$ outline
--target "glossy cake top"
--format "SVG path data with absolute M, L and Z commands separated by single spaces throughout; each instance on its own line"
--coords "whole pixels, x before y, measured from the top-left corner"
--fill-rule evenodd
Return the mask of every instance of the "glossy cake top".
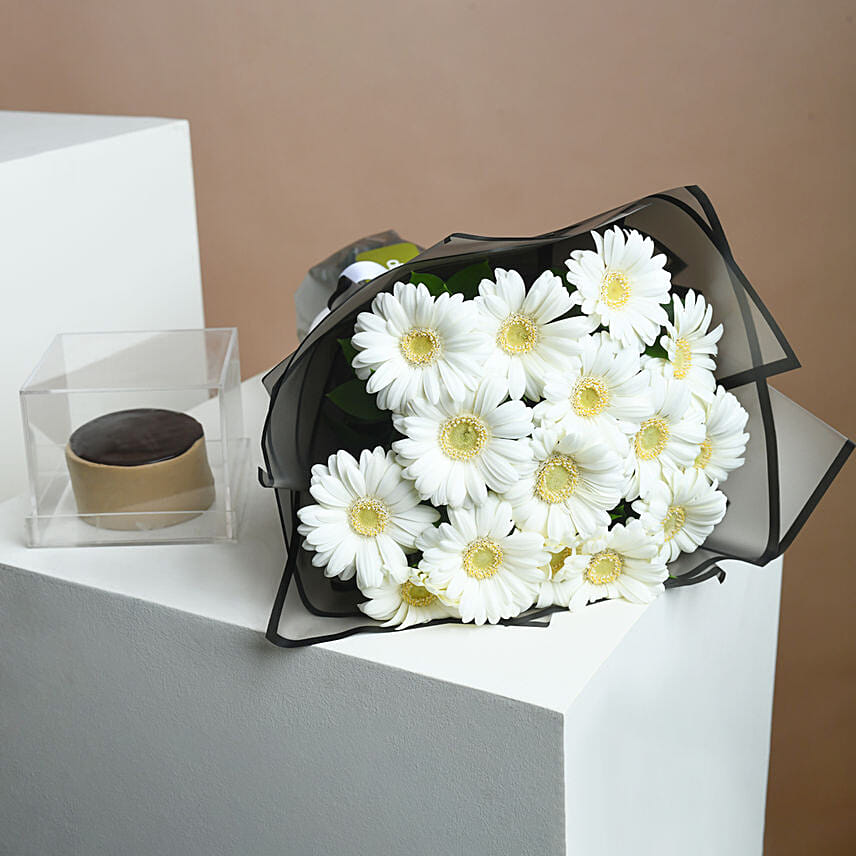
M 203 428 L 197 420 L 184 413 L 163 409 L 139 408 L 113 412 L 96 418 L 86 423 L 73 432 L 69 440 L 71 451 L 80 458 L 95 463 L 111 466 L 139 466 L 172 459 L 182 455 L 203 436 Z

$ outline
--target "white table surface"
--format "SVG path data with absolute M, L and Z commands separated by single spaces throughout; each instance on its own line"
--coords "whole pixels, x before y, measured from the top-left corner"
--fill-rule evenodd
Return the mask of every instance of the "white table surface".
M 285 558 L 274 498 L 251 478 L 246 519 L 238 544 L 29 549 L 23 545 L 23 501 L 0 504 L 0 593 L 0 670 L 10 692 L 0 693 L 0 719 L 9 738 L 9 762 L 0 769 L 0 824 L 12 832 L 13 852 L 110 856 L 114 853 L 269 854 L 457 853 L 465 845 L 484 853 L 691 854 L 757 854 L 761 851 L 782 560 L 763 570 L 733 562 L 726 586 L 712 583 L 668 593 L 646 608 L 616 601 L 554 616 L 550 628 L 443 626 L 383 634 L 366 634 L 298 650 L 279 650 L 262 639 Z M 255 457 L 267 396 L 256 377 L 243 385 L 247 422 Z
M 9 161 L 97 141 L 128 133 L 133 133 L 171 123 L 173 119 L 150 117 L 88 115 L 16 111 L 0 111 L 0 162 Z

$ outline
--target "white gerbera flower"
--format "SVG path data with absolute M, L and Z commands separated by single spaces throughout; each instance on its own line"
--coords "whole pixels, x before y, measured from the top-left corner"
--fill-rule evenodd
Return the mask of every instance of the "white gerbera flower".
M 623 345 L 644 350 L 639 341 L 651 346 L 668 318 L 662 304 L 668 303 L 671 276 L 665 267 L 666 255 L 654 255 L 654 243 L 650 237 L 643 237 L 637 230 L 624 230 L 616 226 L 603 234 L 591 232 L 597 250 L 575 250 L 566 262 L 569 272 L 566 279 L 578 289 L 577 299 L 585 313 L 590 315 L 600 324 L 608 326 L 610 334 Z
M 368 392 L 378 394 L 378 407 L 400 411 L 409 400 L 424 397 L 436 403 L 443 391 L 458 401 L 478 384 L 479 374 L 473 370 L 473 363 L 483 359 L 489 345 L 487 337 L 476 330 L 476 309 L 471 301 L 464 301 L 463 295 L 442 294 L 434 299 L 424 285 L 400 282 L 395 285 L 392 293 L 379 293 L 373 301 L 371 311 L 359 314 L 351 342 L 358 352 L 352 363 L 359 377 L 366 379 Z
M 692 393 L 703 402 L 709 402 L 713 399 L 716 383 L 713 373 L 716 367 L 714 359 L 717 352 L 717 343 L 724 332 L 721 324 L 709 331 L 713 309 L 701 296 L 689 291 L 683 302 L 677 295 L 673 295 L 674 323 L 666 323 L 666 334 L 659 339 L 662 346 L 667 352 L 669 359 L 647 358 L 645 362 L 646 367 L 668 378 L 673 378 L 686 384 Z
M 568 432 L 582 432 L 599 436 L 623 455 L 627 449 L 627 436 L 635 433 L 651 407 L 649 388 L 651 377 L 649 373 L 641 371 L 639 355 L 634 349 L 620 348 L 605 332 L 584 338 L 581 343 L 581 354 L 569 359 L 563 372 L 551 376 L 544 388 L 544 400 L 534 408 L 535 419 L 563 423 Z
M 664 536 L 665 540 L 660 555 L 664 562 L 674 561 L 680 554 L 693 552 L 704 542 L 726 513 L 726 498 L 698 469 L 664 473 L 664 479 L 654 486 L 646 499 L 639 499 L 633 503 L 633 509 L 640 514 L 640 520 L 649 532 Z
M 317 464 L 312 468 L 310 492 L 317 504 L 305 506 L 297 511 L 301 523 L 297 530 L 304 538 L 304 548 L 315 551 L 312 564 L 324 568 L 326 576 L 348 580 L 357 574 L 357 585 L 362 590 L 381 585 L 385 574 L 402 583 L 410 574 L 404 552 L 414 552 L 417 537 L 440 517 L 437 510 L 422 504 L 412 484 L 403 478 L 402 469 L 392 454 L 377 446 L 373 451 L 363 450 L 358 463 L 348 452 L 341 450 L 328 458 L 327 465 Z
M 567 590 L 571 591 L 568 603 L 569 609 L 576 611 L 592 601 L 620 598 L 636 603 L 648 603 L 664 590 L 663 583 L 668 576 L 665 563 L 659 556 L 662 539 L 649 534 L 638 520 L 632 520 L 626 524 L 616 524 L 610 531 L 602 530 L 594 537 L 577 545 L 572 555 L 565 560 L 562 571 L 567 580 Z
M 538 532 L 551 542 L 564 542 L 578 535 L 588 536 L 600 526 L 608 526 L 610 519 L 608 511 L 620 502 L 624 485 L 623 462 L 614 450 L 602 444 L 591 431 L 569 433 L 562 426 L 549 424 L 534 430 L 532 438 L 524 441 L 531 451 L 531 459 L 522 469 L 520 478 L 503 496 L 511 503 L 513 520 L 521 530 Z
M 544 574 L 545 580 L 540 584 L 535 607 L 542 608 L 555 605 L 567 607 L 575 589 L 574 584 L 575 576 L 571 567 L 566 568 L 567 561 L 574 553 L 572 546 L 555 546 L 549 547 L 549 560 L 541 569 Z
M 544 574 L 540 567 L 549 560 L 540 535 L 513 530 L 510 505 L 490 493 L 479 505 L 472 509 L 449 509 L 449 522 L 425 531 L 419 542 L 424 554 L 419 566 L 426 576 L 426 585 L 458 608 L 462 621 L 495 624 L 501 619 L 514 617 L 530 607 L 536 599 Z
M 631 445 L 631 451 L 628 463 L 632 472 L 626 495 L 629 499 L 641 495 L 645 496 L 663 476 L 664 471 L 691 467 L 699 454 L 705 434 L 702 409 L 693 406 L 689 388 L 677 381 L 652 375 L 651 392 L 652 407 L 648 416 L 641 424 Z
M 532 426 L 531 410 L 519 400 L 500 404 L 506 396 L 505 383 L 492 376 L 483 380 L 477 390 L 458 403 L 443 395 L 437 405 L 418 399 L 411 402 L 409 415 L 394 415 L 394 426 L 406 437 L 392 444 L 407 478 L 413 479 L 419 495 L 437 505 L 459 506 L 468 501 L 483 503 L 489 489 L 505 492 L 519 478 L 517 463 L 528 454 L 527 447 L 517 442 L 530 433 Z
M 486 373 L 497 375 L 505 380 L 511 399 L 520 399 L 524 395 L 533 400 L 540 398 L 546 377 L 552 371 L 562 371 L 569 356 L 579 352 L 578 339 L 593 329 L 592 321 L 586 315 L 556 321 L 573 308 L 574 302 L 560 278 L 549 271 L 542 272 L 528 292 L 518 271 L 495 269 L 496 282 L 486 279 L 481 281 L 478 296 L 474 299 L 479 315 L 479 327 L 494 344 L 485 366 Z
M 383 626 L 398 626 L 402 629 L 417 624 L 426 623 L 436 619 L 458 616 L 457 610 L 443 602 L 440 598 L 425 587 L 425 575 L 415 571 L 402 583 L 391 579 L 385 580 L 380 586 L 366 589 L 362 592 L 369 600 L 359 605 L 360 610 L 372 618 L 384 622 Z
M 744 462 L 743 454 L 750 435 L 743 432 L 748 420 L 748 414 L 734 395 L 728 392 L 722 387 L 718 387 L 715 396 L 705 410 L 705 429 L 706 435 L 701 445 L 701 449 L 695 461 L 695 467 L 702 471 L 710 480 L 721 482 L 727 479 L 728 473 L 740 467 Z

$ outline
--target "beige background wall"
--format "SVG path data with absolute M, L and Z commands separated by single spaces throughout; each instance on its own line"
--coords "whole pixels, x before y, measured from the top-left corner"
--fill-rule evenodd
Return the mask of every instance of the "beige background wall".
M 789 336 L 805 368 L 775 384 L 841 430 L 856 435 L 853 380 L 854 226 L 856 99 L 853 3 L 768 0 L 749 2 L 506 0 L 376 0 L 298 3 L 293 0 L 74 0 L 0 0 L 0 105 L 4 108 L 189 117 L 192 127 L 207 319 L 211 325 L 238 324 L 246 374 L 266 369 L 294 346 L 292 292 L 308 266 L 354 237 L 387 227 L 427 244 L 456 229 L 488 234 L 528 234 L 556 228 L 650 192 L 685 183 L 700 183 L 716 203 L 738 259 Z M 850 465 L 789 554 L 786 569 L 769 798 L 768 854 L 854 853 L 856 833 L 852 780 L 856 757 L 852 728 L 856 709 L 856 649 L 850 627 L 856 589 L 848 496 L 856 489 L 856 466 Z

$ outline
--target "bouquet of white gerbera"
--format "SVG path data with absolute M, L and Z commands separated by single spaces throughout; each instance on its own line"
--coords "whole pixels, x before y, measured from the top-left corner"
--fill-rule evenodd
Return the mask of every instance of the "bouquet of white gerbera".
M 356 580 L 365 613 L 388 624 L 405 626 L 447 616 L 481 624 L 515 617 L 535 605 L 577 608 L 606 597 L 645 602 L 662 592 L 669 562 L 700 547 L 726 513 L 726 498 L 718 483 L 743 462 L 748 415 L 733 396 L 719 388 L 725 403 L 736 415 L 721 438 L 728 456 L 713 448 L 706 431 L 707 406 L 715 399 L 715 357 L 722 326 L 711 328 L 712 308 L 694 291 L 673 287 L 664 254 L 657 254 L 651 237 L 617 227 L 592 234 L 593 248 L 570 253 L 565 279 L 547 269 L 528 286 L 519 272 L 496 267 L 470 300 L 462 293 L 467 285 L 414 274 L 373 299 L 370 311 L 360 313 L 347 349 L 357 376 L 389 414 L 400 439 L 361 452 L 358 459 L 342 449 L 312 469 L 310 492 L 315 502 L 298 510 L 304 544 L 326 576 Z M 706 474 L 714 459 L 722 472 L 718 480 Z
M 537 239 L 503 241 L 460 236 L 408 261 L 367 268 L 365 260 L 350 267 L 298 353 L 266 379 L 273 399 L 265 435 L 266 483 L 278 489 L 289 558 L 268 636 L 279 644 L 304 644 L 361 630 L 405 627 L 439 620 L 484 623 L 527 621 L 533 616 L 616 598 L 645 604 L 671 585 L 698 581 L 721 571 L 713 563 L 723 556 L 766 562 L 795 532 L 806 513 L 789 502 L 782 539 L 783 504 L 768 488 L 782 479 L 774 423 L 787 408 L 770 393 L 765 377 L 796 364 L 786 342 L 730 257 L 718 223 L 700 190 L 684 189 L 641 201 L 577 227 Z M 808 473 L 831 480 L 849 445 L 825 446 L 816 462 L 798 473 L 802 492 Z M 747 479 L 736 480 L 752 432 L 756 457 Z M 326 634 L 317 627 L 318 620 L 339 622 Z M 759 531 L 747 535 L 747 511 Z M 300 598 L 287 598 L 294 578 Z M 730 524 L 735 503 L 742 519 Z M 278 631 L 289 620 L 290 638 Z

